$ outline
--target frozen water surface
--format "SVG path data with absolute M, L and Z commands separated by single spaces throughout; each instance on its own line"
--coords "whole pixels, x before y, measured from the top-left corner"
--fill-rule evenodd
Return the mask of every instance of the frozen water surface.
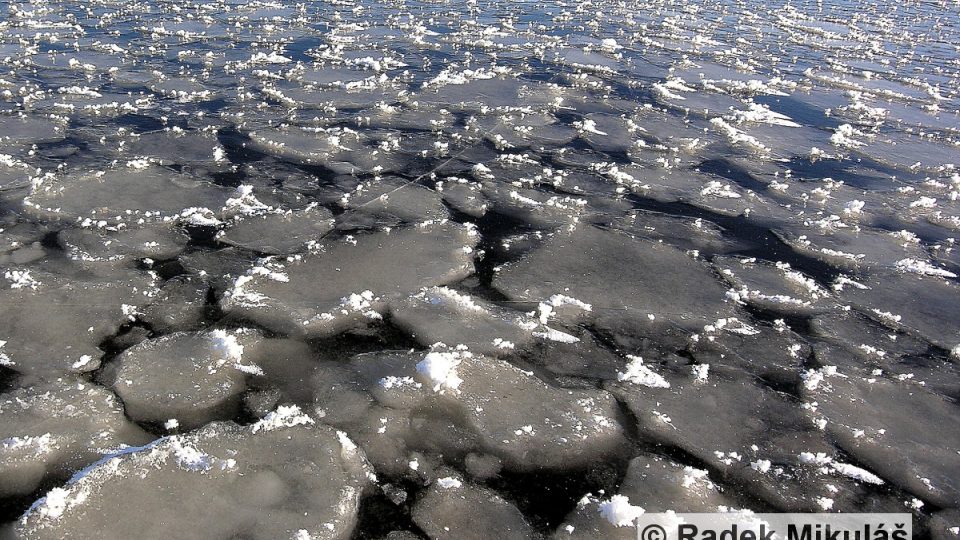
M 297 537 L 307 535 L 312 538 L 348 538 L 356 523 L 360 501 L 373 476 L 361 453 L 345 434 L 318 424 L 294 406 L 279 408 L 254 424 L 242 427 L 232 423 L 212 423 L 190 434 L 164 437 L 145 446 L 126 449 L 109 455 L 75 475 L 65 487 L 52 489 L 18 521 L 16 533 L 27 537 L 64 537 L 89 538 L 174 532 L 185 539 L 243 535 L 253 538 Z M 137 509 L 152 508 L 157 512 L 145 521 Z
M 199 3 L 33 0 L 0 7 L 0 538 L 633 538 L 633 521 L 642 511 L 909 511 L 922 535 L 956 540 L 960 524 L 960 280 L 960 62 L 960 10 L 955 2 L 691 2 L 687 0 L 512 3 L 500 0 L 215 1 Z

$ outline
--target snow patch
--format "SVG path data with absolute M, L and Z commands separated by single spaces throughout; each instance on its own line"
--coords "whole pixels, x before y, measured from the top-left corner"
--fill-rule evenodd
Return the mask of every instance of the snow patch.
M 472 353 L 464 350 L 456 350 L 447 352 L 433 351 L 427 354 L 416 366 L 417 373 L 424 377 L 431 386 L 435 392 L 442 393 L 446 391 L 456 391 L 463 381 L 458 375 L 456 369 L 463 359 L 473 357 Z
M 625 372 L 618 372 L 617 377 L 619 381 L 626 381 L 635 384 L 655 388 L 670 388 L 670 383 L 660 375 L 654 372 L 644 364 L 642 357 L 627 355 L 627 357 L 631 361 L 627 364 Z
M 263 431 L 267 432 L 283 428 L 287 428 L 302 425 L 308 425 L 316 423 L 311 417 L 301 411 L 302 410 L 296 405 L 279 406 L 279 407 L 251 426 L 251 432 L 256 433 Z
M 623 495 L 614 495 L 608 500 L 599 504 L 599 511 L 602 517 L 616 527 L 628 527 L 633 526 L 636 520 L 646 511 L 641 507 L 630 504 L 628 497 Z

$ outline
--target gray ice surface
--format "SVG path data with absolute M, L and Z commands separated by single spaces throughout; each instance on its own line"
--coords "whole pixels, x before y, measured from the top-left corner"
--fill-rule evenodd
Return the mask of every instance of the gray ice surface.
M 613 2 L 400 0 L 141 2 L 33 0 L 0 8 L 0 456 L 0 534 L 32 538 L 631 538 L 640 511 L 909 511 L 920 534 L 956 539 L 960 526 L 957 402 L 960 397 L 960 174 L 960 9 L 956 2 Z

